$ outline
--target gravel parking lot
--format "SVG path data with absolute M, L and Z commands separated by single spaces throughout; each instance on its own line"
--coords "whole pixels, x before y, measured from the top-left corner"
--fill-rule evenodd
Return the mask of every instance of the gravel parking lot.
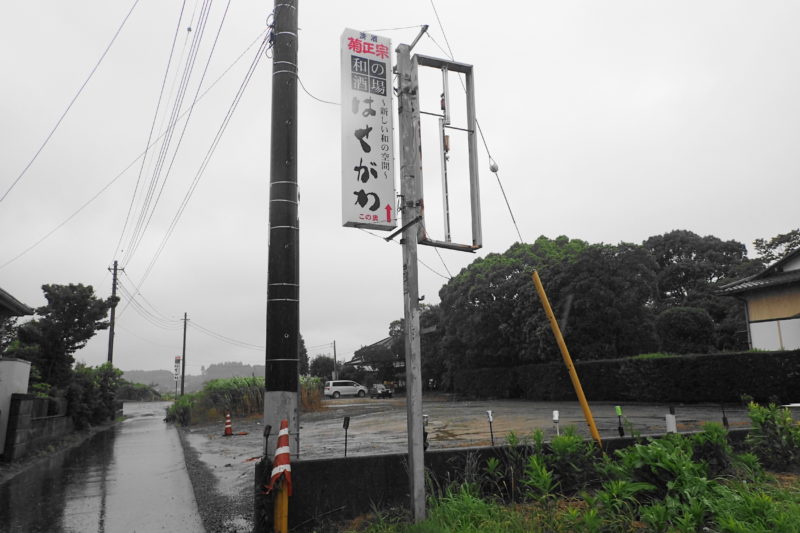
M 182 442 L 186 451 L 187 463 L 200 510 L 208 531 L 251 531 L 254 464 L 261 454 L 263 428 L 259 417 L 233 421 L 233 432 L 247 434 L 223 437 L 224 424 L 222 420 L 217 424 L 197 426 L 183 430 Z M 561 428 L 571 425 L 588 438 L 589 433 L 578 402 L 532 402 L 512 400 L 457 401 L 447 394 L 424 397 L 423 412 L 428 415 L 429 449 L 492 445 L 486 410 L 492 410 L 495 445 L 503 444 L 509 431 L 523 437 L 540 427 L 548 437 L 556 435 L 552 417 L 554 409 L 559 411 Z M 348 456 L 406 452 L 406 398 L 401 397 L 390 399 L 344 398 L 323 401 L 323 411 L 301 414 L 300 453 L 292 461 L 343 456 L 345 435 L 342 425 L 344 416 L 350 416 L 347 449 Z M 668 405 L 631 404 L 622 406 L 627 435 L 632 429 L 644 436 L 664 433 Z M 720 405 L 676 405 L 675 409 L 679 432 L 697 430 L 706 422 L 723 422 Z M 618 419 L 612 403 L 599 402 L 590 405 L 601 437 L 617 436 Z M 750 426 L 746 411 L 742 406 L 726 406 L 725 411 L 731 428 Z

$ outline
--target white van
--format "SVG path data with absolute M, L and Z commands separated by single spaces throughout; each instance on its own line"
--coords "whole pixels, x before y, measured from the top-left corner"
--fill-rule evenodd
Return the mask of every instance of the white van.
M 324 395 L 327 397 L 338 398 L 343 395 L 350 395 L 364 398 L 367 392 L 367 388 L 353 381 L 339 380 L 337 381 L 326 381 L 324 387 Z

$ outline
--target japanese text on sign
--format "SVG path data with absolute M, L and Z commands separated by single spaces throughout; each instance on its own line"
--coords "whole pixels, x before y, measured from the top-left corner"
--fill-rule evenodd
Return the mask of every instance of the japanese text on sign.
M 392 100 L 390 40 L 354 30 L 346 29 L 341 38 L 342 96 L 342 215 L 344 226 L 391 230 L 395 228 L 397 223 L 394 210 L 395 192 L 394 186 Z

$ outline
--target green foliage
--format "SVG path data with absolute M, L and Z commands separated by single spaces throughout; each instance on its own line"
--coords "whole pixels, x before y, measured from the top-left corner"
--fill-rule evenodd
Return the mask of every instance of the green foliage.
M 524 486 L 528 489 L 527 493 L 531 498 L 542 500 L 553 496 L 559 484 L 554 478 L 553 473 L 548 469 L 544 458 L 538 455 L 530 455 L 524 470 L 524 476 L 521 481 Z
M 667 352 L 683 354 L 692 353 L 708 353 L 714 342 L 714 324 L 708 312 L 703 309 L 691 307 L 672 307 L 659 314 L 656 320 L 656 327 L 661 343 L 661 348 Z
M 787 400 L 796 396 L 797 377 L 800 373 L 800 349 L 788 352 L 724 353 L 704 355 L 686 355 L 661 358 L 630 358 L 599 361 L 578 361 L 574 363 L 586 395 L 596 401 L 684 402 L 688 403 L 711 402 L 740 403 L 741 394 L 745 393 L 762 402 L 773 396 Z M 516 367 L 512 373 L 503 368 L 462 369 L 456 373 L 455 391 L 465 396 L 502 398 L 515 397 L 531 400 L 576 400 L 574 389 L 562 362 Z M 481 383 L 480 389 L 475 387 L 474 383 Z
M 794 422 L 788 409 L 772 404 L 762 406 L 751 402 L 748 406 L 749 415 L 753 423 L 753 428 L 749 433 L 746 440 L 752 451 L 766 468 L 782 470 L 793 467 L 800 467 L 800 427 Z
M 167 421 L 176 422 L 184 426 L 196 423 L 217 421 L 227 413 L 236 416 L 244 416 L 263 411 L 264 393 L 264 379 L 260 377 L 237 377 L 213 380 L 206 383 L 200 392 L 182 395 L 167 409 Z
M 318 355 L 311 360 L 309 368 L 310 375 L 321 378 L 323 381 L 332 379 L 332 376 L 334 368 L 334 360 L 332 356 L 322 355 Z M 341 368 L 341 363 L 337 361 L 338 365 L 338 368 Z
M 763 262 L 768 264 L 774 262 L 800 247 L 800 228 L 796 228 L 784 234 L 780 234 L 770 239 L 759 238 L 754 240 L 753 244 L 760 258 Z
M 121 378 L 116 392 L 117 400 L 128 401 L 151 401 L 160 400 L 161 396 L 157 390 L 155 390 L 153 386 L 139 383 L 131 383 Z
M 83 429 L 91 425 L 96 425 L 114 418 L 116 401 L 116 392 L 119 387 L 122 371 L 113 367 L 111 363 L 106 363 L 95 368 L 89 367 L 79 363 L 74 370 L 73 377 L 66 389 L 65 396 L 68 401 L 68 413 L 77 429 Z
M 99 331 L 108 327 L 108 323 L 105 319 L 113 303 L 112 299 L 104 300 L 97 298 L 92 287 L 79 284 L 67 285 L 43 285 L 42 288 L 48 304 L 35 310 L 37 318 L 26 323 L 17 328 L 17 342 L 9 345 L 5 356 L 26 358 L 39 370 L 40 381 L 56 387 L 63 387 L 70 383 L 72 376 L 73 354 L 82 347 Z

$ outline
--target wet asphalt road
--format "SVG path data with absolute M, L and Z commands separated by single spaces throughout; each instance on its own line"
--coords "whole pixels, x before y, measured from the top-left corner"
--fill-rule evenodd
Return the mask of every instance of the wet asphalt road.
M 124 413 L 128 418 L 108 431 L 97 434 L 77 448 L 57 454 L 12 479 L 0 487 L 0 532 L 96 532 L 100 533 L 169 531 L 174 532 L 202 532 L 203 528 L 185 465 L 183 451 L 175 428 L 163 422 L 167 402 L 126 403 Z

